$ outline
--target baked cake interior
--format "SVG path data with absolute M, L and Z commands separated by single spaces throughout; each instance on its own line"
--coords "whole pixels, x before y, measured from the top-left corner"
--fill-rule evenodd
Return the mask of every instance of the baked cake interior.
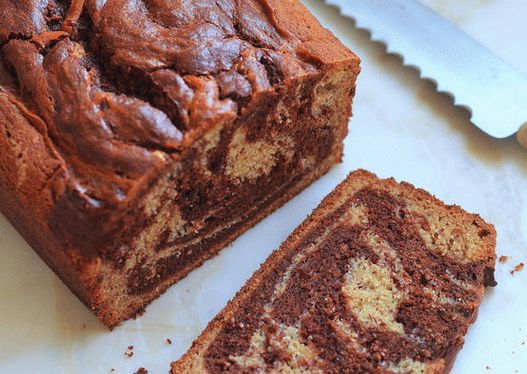
M 406 184 L 396 184 L 393 180 L 381 181 L 363 170 L 352 174 L 313 214 L 263 266 L 207 329 L 183 358 L 172 366 L 172 373 L 195 372 L 218 373 L 222 372 L 403 373 L 442 373 L 447 371 L 461 346 L 469 325 L 475 320 L 485 287 L 495 285 L 493 278 L 495 235 L 494 229 L 475 215 L 467 214 L 457 207 L 446 206 L 423 191 Z

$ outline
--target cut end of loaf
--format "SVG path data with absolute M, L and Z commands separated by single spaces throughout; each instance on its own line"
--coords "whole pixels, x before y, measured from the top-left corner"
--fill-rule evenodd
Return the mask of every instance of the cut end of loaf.
M 346 133 L 353 90 L 352 86 L 358 71 L 347 66 L 333 68 L 320 75 L 308 76 L 291 84 L 287 91 L 268 108 L 257 116 L 241 120 L 238 124 L 221 124 L 214 128 L 195 144 L 188 157 L 183 157 L 160 181 L 144 199 L 141 216 L 146 223 L 135 239 L 120 251 L 116 251 L 113 261 L 118 266 L 102 264 L 95 272 L 104 275 L 98 287 L 97 312 L 105 323 L 112 326 L 140 310 L 170 285 L 217 252 L 237 236 L 289 199 L 340 160 L 342 155 L 342 141 Z

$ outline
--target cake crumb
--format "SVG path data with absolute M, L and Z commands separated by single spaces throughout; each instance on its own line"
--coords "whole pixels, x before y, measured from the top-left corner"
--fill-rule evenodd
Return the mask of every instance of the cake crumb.
M 134 355 L 133 348 L 134 350 L 134 346 L 133 345 L 129 345 L 131 346 L 128 346 L 128 351 L 124 353 L 124 355 L 130 358 Z
M 148 370 L 144 368 L 140 368 L 134 373 L 137 374 L 148 374 Z
M 166 339 L 167 344 L 172 345 L 172 340 L 169 338 Z
M 499 262 L 503 264 L 507 262 L 509 258 L 508 256 L 503 255 L 499 257 Z
M 522 271 L 525 265 L 522 261 L 521 263 L 515 266 L 513 270 L 510 271 L 510 272 L 513 276 L 515 272 L 516 273 Z

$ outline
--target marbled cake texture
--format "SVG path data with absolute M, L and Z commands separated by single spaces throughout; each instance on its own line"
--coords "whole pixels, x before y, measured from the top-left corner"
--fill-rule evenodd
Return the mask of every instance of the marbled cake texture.
M 0 3 L 0 209 L 59 276 L 108 326 L 113 326 L 143 310 L 148 303 L 175 282 L 339 162 L 359 69 L 359 59 L 330 33 L 297 0 L 199 1 L 129 0 L 7 0 Z
M 496 286 L 494 278 L 496 234 L 493 226 L 455 206 L 447 206 L 424 191 L 405 183 L 399 184 L 392 180 L 381 180 L 369 172 L 360 170 L 353 173 L 330 194 L 313 213 L 264 264 L 220 314 L 215 318 L 182 359 L 172 364 L 172 373 L 202 372 L 215 373 L 226 372 L 387 373 L 444 373 L 449 371 L 471 323 L 475 320 L 486 286 Z

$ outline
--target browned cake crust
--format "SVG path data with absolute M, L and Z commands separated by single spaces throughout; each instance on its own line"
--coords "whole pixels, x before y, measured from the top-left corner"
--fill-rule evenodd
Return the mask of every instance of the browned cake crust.
M 298 0 L 249 0 L 189 1 L 173 0 L 3 0 L 0 5 L 0 209 L 55 272 L 109 327 L 135 315 L 169 286 L 300 191 L 341 159 L 360 60 L 317 22 Z
M 371 173 L 360 170 L 353 173 L 330 194 L 311 215 L 263 265 L 236 296 L 210 324 L 185 355 L 172 365 L 172 373 L 269 372 L 362 373 L 447 373 L 450 369 L 456 354 L 462 346 L 469 325 L 475 320 L 486 286 L 495 286 L 494 277 L 496 233 L 492 225 L 485 223 L 479 216 L 467 213 L 457 206 L 447 206 L 429 194 L 406 183 L 397 184 L 393 179 L 381 180 Z

